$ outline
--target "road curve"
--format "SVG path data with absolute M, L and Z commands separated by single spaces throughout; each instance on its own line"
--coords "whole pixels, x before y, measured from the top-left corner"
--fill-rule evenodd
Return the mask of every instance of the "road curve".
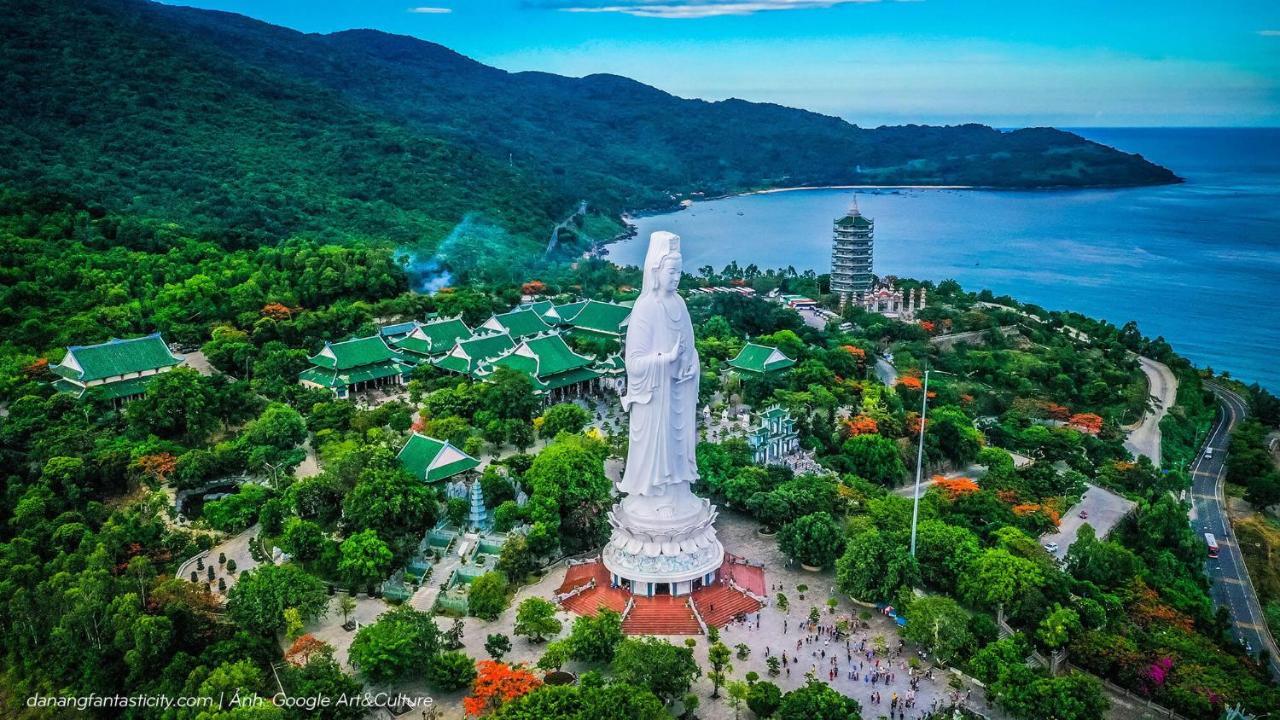
M 1209 384 L 1219 402 L 1220 411 L 1200 452 L 1190 468 L 1192 480 L 1192 517 L 1195 530 L 1214 534 L 1220 546 L 1219 558 L 1206 560 L 1206 573 L 1211 582 L 1210 595 L 1216 607 L 1226 607 L 1230 613 L 1236 638 L 1242 638 L 1252 646 L 1254 654 L 1265 648 L 1271 653 L 1271 669 L 1274 676 L 1280 679 L 1280 653 L 1266 625 L 1263 613 L 1226 511 L 1224 490 L 1226 473 L 1225 461 L 1231 430 L 1248 415 L 1247 404 L 1239 395 L 1218 385 Z M 1213 448 L 1213 458 L 1205 458 L 1204 447 Z
M 1167 365 L 1146 357 L 1138 356 L 1141 368 L 1147 378 L 1151 407 L 1144 415 L 1140 422 L 1127 436 L 1124 447 L 1135 457 L 1143 454 L 1150 459 L 1157 468 L 1161 465 L 1161 439 L 1160 422 L 1175 403 L 1178 385 L 1177 378 Z

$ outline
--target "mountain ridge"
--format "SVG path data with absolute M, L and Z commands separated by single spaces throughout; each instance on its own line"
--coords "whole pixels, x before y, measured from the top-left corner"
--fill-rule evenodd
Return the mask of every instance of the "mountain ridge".
M 601 73 L 575 78 L 535 71 L 507 72 L 426 40 L 364 28 L 310 35 L 240 15 L 132 0 L 87 0 L 73 5 L 16 0 L 13 12 L 0 20 L 4 66 L 10 69 L 10 102 L 0 112 L 0 181 L 22 190 L 57 190 L 155 221 L 176 222 L 244 246 L 301 233 L 329 239 L 433 245 L 470 217 L 483 217 L 532 247 L 583 198 L 596 212 L 595 236 L 609 231 L 622 211 L 667 208 L 691 194 L 718 195 L 770 187 L 857 184 L 977 185 L 1008 188 L 1115 186 L 1176 182 L 1173 172 L 1058 129 L 1036 128 L 1004 132 L 980 125 L 859 127 L 839 118 L 776 104 L 685 99 L 620 75 Z

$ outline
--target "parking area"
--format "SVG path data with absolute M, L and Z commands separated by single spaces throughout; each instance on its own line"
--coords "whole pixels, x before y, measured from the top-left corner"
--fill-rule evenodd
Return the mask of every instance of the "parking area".
M 1056 544 L 1057 548 L 1050 551 L 1059 561 L 1063 560 L 1071 544 L 1075 542 L 1080 529 L 1086 523 L 1092 526 L 1099 538 L 1106 537 L 1110 532 L 1134 507 L 1135 503 L 1106 489 L 1090 484 L 1081 500 L 1063 515 L 1057 532 L 1044 534 L 1040 539 L 1042 545 L 1051 546 Z M 1081 512 L 1088 516 L 1082 519 Z

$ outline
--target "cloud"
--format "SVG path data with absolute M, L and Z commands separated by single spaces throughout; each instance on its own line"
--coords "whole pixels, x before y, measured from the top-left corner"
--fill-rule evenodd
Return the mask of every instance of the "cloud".
M 620 13 L 634 16 L 673 19 L 687 19 L 731 15 L 747 15 L 767 11 L 825 8 L 852 3 L 873 3 L 881 0 L 622 0 L 607 4 L 592 4 L 590 0 L 579 2 L 572 0 L 553 0 L 542 4 L 565 12 L 586 13 Z
M 452 13 L 452 9 L 447 7 L 441 7 L 422 6 L 418 7 L 412 7 L 408 9 L 408 12 L 416 14 L 447 14 Z
M 1256 32 L 1258 35 L 1266 37 L 1280 37 L 1280 30 L 1260 30 Z

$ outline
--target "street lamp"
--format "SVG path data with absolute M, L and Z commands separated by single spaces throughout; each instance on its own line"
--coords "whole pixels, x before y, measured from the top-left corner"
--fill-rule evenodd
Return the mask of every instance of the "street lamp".
M 927 411 L 929 377 L 931 372 L 937 372 L 948 375 L 954 374 L 943 371 L 933 371 L 926 368 L 924 375 L 920 421 L 920 432 L 915 479 L 915 487 L 910 542 L 910 555 L 915 558 L 916 550 L 917 527 L 920 499 L 920 491 L 923 468 L 923 456 Z

